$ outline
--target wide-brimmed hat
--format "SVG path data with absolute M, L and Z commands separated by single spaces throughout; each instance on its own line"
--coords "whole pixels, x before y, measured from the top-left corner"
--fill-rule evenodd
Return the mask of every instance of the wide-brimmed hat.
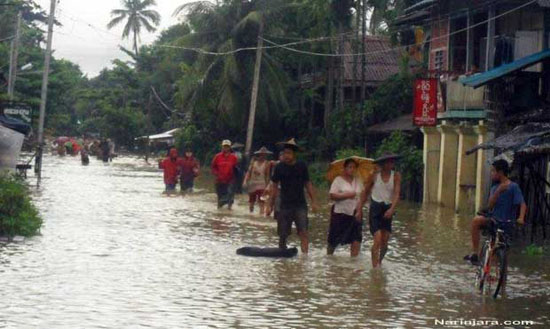
M 403 156 L 388 152 L 384 152 L 379 158 L 375 159 L 374 163 L 377 164 L 379 164 L 389 160 L 397 160 L 401 158 Z
M 283 148 L 290 148 L 296 151 L 301 150 L 303 149 L 297 144 L 295 138 L 291 138 L 291 139 L 285 142 L 281 142 L 277 143 L 277 145 Z
M 232 145 L 231 141 L 229 140 L 223 140 L 222 142 L 222 146 L 227 146 L 231 147 Z
M 263 146 L 257 151 L 253 153 L 256 155 L 269 155 L 274 153 L 270 151 L 264 146 Z

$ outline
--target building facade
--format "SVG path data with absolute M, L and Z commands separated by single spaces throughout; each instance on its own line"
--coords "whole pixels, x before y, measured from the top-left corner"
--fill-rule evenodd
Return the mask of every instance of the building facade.
M 438 78 L 438 109 L 436 126 L 422 128 L 424 136 L 424 203 L 436 203 L 463 213 L 473 213 L 486 205 L 489 186 L 489 173 L 494 151 L 479 150 L 473 154 L 466 156 L 466 151 L 512 129 L 506 118 L 546 105 L 550 98 L 548 72 L 550 53 L 545 51 L 549 46 L 550 18 L 550 1 L 544 0 L 523 1 L 509 0 L 469 0 L 461 1 L 439 0 L 425 0 L 406 10 L 396 23 L 404 45 L 415 44 L 411 49 L 416 53 L 421 53 L 418 66 L 426 76 Z M 419 28 L 423 37 L 419 40 Z

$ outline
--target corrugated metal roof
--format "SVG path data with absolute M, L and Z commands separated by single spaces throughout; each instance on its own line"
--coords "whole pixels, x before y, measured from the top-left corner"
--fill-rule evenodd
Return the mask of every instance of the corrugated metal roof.
M 459 81 L 465 85 L 470 86 L 476 88 L 486 84 L 489 82 L 512 73 L 525 68 L 533 65 L 545 59 L 550 57 L 550 49 L 549 49 L 530 55 L 510 63 L 506 64 L 485 72 L 477 74 L 464 78 Z
M 537 145 L 540 145 L 545 138 L 550 135 L 550 123 L 530 123 L 528 124 L 517 127 L 510 132 L 495 139 L 478 145 L 466 152 L 466 154 L 471 154 L 480 149 L 494 149 L 500 152 L 510 151 L 519 152 L 529 149 Z
M 364 40 L 366 48 L 365 82 L 373 84 L 377 84 L 386 80 L 399 72 L 399 65 L 400 55 L 398 51 L 392 49 L 391 43 L 389 39 L 381 37 L 367 36 Z M 345 83 L 348 87 L 352 83 L 355 77 L 357 77 L 357 81 L 361 81 L 361 56 L 350 57 L 345 57 Z M 347 40 L 344 45 L 344 53 L 348 54 L 352 54 L 356 52 L 351 46 L 352 42 Z M 355 76 L 354 74 L 354 68 L 358 68 Z M 355 61 L 358 61 L 356 66 Z

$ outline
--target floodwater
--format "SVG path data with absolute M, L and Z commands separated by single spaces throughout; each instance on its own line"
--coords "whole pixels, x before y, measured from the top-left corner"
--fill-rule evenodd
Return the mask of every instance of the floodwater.
M 473 288 L 474 268 L 460 260 L 468 251 L 468 220 L 436 208 L 424 208 L 402 203 L 396 218 L 389 252 L 381 270 L 371 269 L 369 250 L 372 240 L 366 228 L 360 258 L 349 259 L 349 248 L 340 248 L 332 258 L 325 255 L 328 207 L 324 212 L 311 218 L 312 245 L 309 255 L 286 260 L 250 258 L 236 255 L 235 250 L 244 245 L 273 246 L 277 243 L 274 220 L 248 215 L 245 197 L 240 198 L 233 212 L 216 210 L 214 193 L 207 186 L 190 196 L 167 197 L 163 195 L 162 173 L 135 158 L 120 158 L 106 165 L 94 159 L 88 167 L 81 166 L 78 158 L 45 157 L 43 187 L 33 196 L 45 220 L 41 235 L 18 243 L 0 245 L 0 328 L 336 328 L 442 328 L 441 321 L 491 320 L 498 321 L 535 321 L 540 328 L 550 327 L 550 264 L 548 256 L 527 256 L 517 249 L 512 252 L 507 296 L 497 300 L 477 294 Z M 462 322 L 453 327 L 469 326 L 469 322 Z M 294 235 L 292 244 L 299 244 Z M 517 324 L 506 327 L 525 327 Z

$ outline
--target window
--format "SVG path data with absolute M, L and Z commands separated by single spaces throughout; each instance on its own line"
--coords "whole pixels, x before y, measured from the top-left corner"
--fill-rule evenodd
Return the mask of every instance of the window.
M 435 50 L 434 61 L 434 69 L 437 70 L 441 70 L 443 69 L 444 61 L 444 51 L 442 50 L 437 50 L 436 52 Z

